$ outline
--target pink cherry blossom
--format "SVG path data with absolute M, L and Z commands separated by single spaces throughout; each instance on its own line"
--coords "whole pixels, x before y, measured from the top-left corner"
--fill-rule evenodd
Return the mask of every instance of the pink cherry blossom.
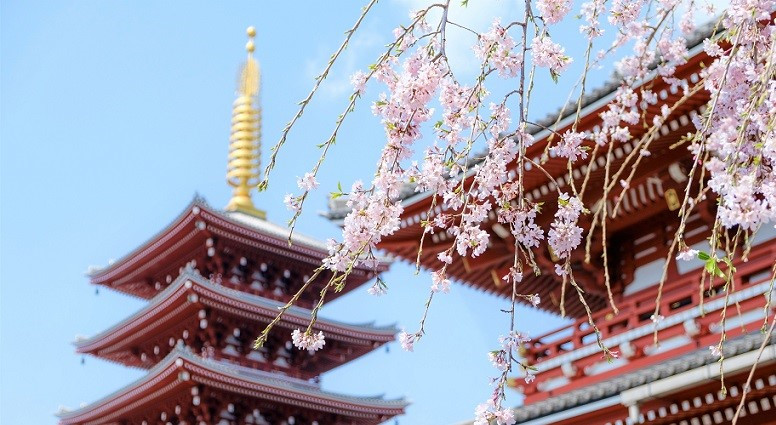
M 401 331 L 398 336 L 399 342 L 403 350 L 410 352 L 414 351 L 414 344 L 416 340 L 416 334 L 409 334 L 405 331 Z
M 696 258 L 699 252 L 698 250 L 692 249 L 685 247 L 684 249 L 680 250 L 676 257 L 677 260 L 688 261 L 692 260 Z
M 501 371 L 506 371 L 509 367 L 509 361 L 507 352 L 503 350 L 499 350 L 495 351 L 488 352 L 488 357 L 492 365 L 497 369 Z
M 486 61 L 495 68 L 501 77 L 513 77 L 517 76 L 523 62 L 522 53 L 514 51 L 516 44 L 512 38 L 500 24 L 500 20 L 496 19 L 493 23 L 489 32 L 480 34 L 478 44 L 473 47 L 475 56 L 482 62 Z
M 540 11 L 546 23 L 553 24 L 560 22 L 571 9 L 571 0 L 538 0 L 536 4 L 537 9 Z
M 300 349 L 305 349 L 312 353 L 322 348 L 325 344 L 324 334 L 322 332 L 314 333 L 303 332 L 296 328 L 292 333 L 292 341 L 294 346 Z
M 497 425 L 511 425 L 515 424 L 514 412 L 510 409 L 501 409 L 492 399 L 477 406 L 475 410 L 475 417 L 473 425 L 491 425 L 494 423 Z
M 554 253 L 557 258 L 562 259 L 568 258 L 570 254 L 580 243 L 582 239 L 582 228 L 577 225 L 577 221 L 583 209 L 583 205 L 579 199 L 575 197 L 570 197 L 567 193 L 562 193 L 559 198 L 559 207 L 555 215 L 555 220 L 552 222 L 550 231 L 548 233 L 548 242 Z
M 319 184 L 314 174 L 308 172 L 301 178 L 297 178 L 297 184 L 300 189 L 307 191 L 313 190 L 319 186 Z
M 550 148 L 550 153 L 556 156 L 568 158 L 570 162 L 574 162 L 578 159 L 585 159 L 587 156 L 587 152 L 582 148 L 582 144 L 586 138 L 585 134 L 568 130 L 561 138 L 558 144 Z
M 367 75 L 359 70 L 354 73 L 350 78 L 350 81 L 353 86 L 354 90 L 356 94 L 360 95 L 364 93 L 367 79 Z
M 548 36 L 541 36 L 533 39 L 532 46 L 532 51 L 534 62 L 537 66 L 549 68 L 553 75 L 557 75 L 563 72 L 573 61 L 573 59 L 565 55 L 565 51 L 563 47 L 555 43 Z
M 440 270 L 432 273 L 432 282 L 431 289 L 433 292 L 437 292 L 448 293 L 450 289 L 450 280 L 446 276 L 444 270 Z

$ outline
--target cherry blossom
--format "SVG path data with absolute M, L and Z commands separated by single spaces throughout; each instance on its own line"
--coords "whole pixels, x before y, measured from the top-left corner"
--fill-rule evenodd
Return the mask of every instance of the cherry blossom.
M 297 184 L 299 188 L 305 191 L 309 191 L 318 188 L 319 184 L 314 174 L 308 172 L 301 178 L 297 178 Z
M 577 225 L 577 221 L 584 208 L 580 200 L 575 197 L 571 197 L 566 193 L 562 193 L 559 197 L 559 207 L 555 215 L 555 220 L 552 222 L 550 231 L 548 233 L 548 242 L 554 253 L 557 258 L 562 259 L 568 258 L 570 254 L 581 242 L 583 229 Z
M 543 19 L 549 24 L 554 24 L 561 21 L 571 9 L 571 0 L 538 0 L 536 4 L 537 9 L 541 12 Z
M 378 280 L 367 290 L 368 294 L 375 296 L 381 296 L 387 294 L 387 287 L 383 284 L 381 280 Z
M 608 20 L 612 24 L 620 26 L 624 26 L 634 21 L 638 16 L 644 1 L 642 0 L 614 0 L 612 6 Z
M 450 289 L 450 280 L 446 276 L 444 270 L 440 270 L 432 273 L 432 285 L 431 287 L 432 291 L 437 292 L 448 293 Z
M 498 425 L 511 425 L 515 424 L 514 412 L 510 409 L 502 409 L 496 405 L 496 403 L 492 400 L 488 400 L 488 401 L 477 406 L 475 410 L 475 417 L 473 425 L 490 425 L 494 423 Z
M 414 344 L 416 341 L 416 334 L 409 334 L 404 331 L 399 333 L 398 337 L 401 347 L 406 351 L 410 352 L 414 351 Z
M 360 95 L 364 93 L 367 80 L 367 75 L 359 70 L 350 77 L 350 81 L 354 88 L 354 92 Z
M 578 159 L 585 159 L 587 156 L 587 152 L 583 149 L 582 144 L 586 138 L 585 134 L 568 130 L 563 135 L 560 142 L 556 145 L 550 148 L 550 154 L 558 156 L 568 158 L 570 162 L 574 162 Z
M 563 72 L 574 60 L 564 54 L 565 50 L 560 45 L 555 43 L 547 36 L 541 36 L 533 39 L 532 46 L 532 52 L 534 61 L 537 66 L 549 68 L 553 75 L 557 75 Z
M 479 36 L 479 42 L 473 49 L 476 57 L 481 61 L 490 63 L 498 72 L 503 77 L 515 77 L 521 68 L 523 59 L 521 54 L 513 51 L 516 45 L 515 41 L 510 37 L 505 28 L 500 25 L 500 20 L 496 19 L 493 23 L 490 31 Z
M 495 350 L 497 351 L 492 351 L 488 353 L 489 359 L 493 365 L 497 369 L 501 371 L 506 371 L 509 367 L 509 363 L 508 354 L 503 350 Z
M 680 251 L 677 255 L 676 258 L 677 260 L 688 261 L 692 260 L 696 258 L 699 252 L 698 250 L 692 249 L 686 247 Z
M 503 349 L 508 350 L 517 349 L 523 344 L 532 340 L 527 334 L 517 331 L 512 331 L 505 336 L 501 336 L 499 339 L 500 344 L 502 345 Z
M 294 196 L 293 194 L 286 194 L 284 198 L 284 203 L 288 209 L 292 211 L 297 212 L 301 211 L 301 206 L 299 198 Z
M 305 349 L 312 353 L 322 348 L 325 344 L 324 334 L 321 331 L 316 334 L 311 332 L 303 332 L 296 328 L 292 333 L 292 341 L 294 346 L 300 349 Z

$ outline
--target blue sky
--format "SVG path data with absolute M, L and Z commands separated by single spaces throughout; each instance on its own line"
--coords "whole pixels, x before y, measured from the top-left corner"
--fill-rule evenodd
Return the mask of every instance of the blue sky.
M 60 404 L 72 408 L 97 399 L 141 376 L 143 372 L 89 357 L 82 365 L 71 344 L 77 334 L 94 335 L 140 308 L 143 302 L 103 289 L 97 295 L 83 274 L 89 265 L 103 265 L 133 249 L 171 221 L 198 191 L 215 207 L 225 206 L 230 192 L 224 180 L 231 108 L 238 65 L 244 58 L 245 27 L 257 26 L 257 55 L 262 67 L 265 156 L 326 61 L 356 17 L 363 2 L 204 2 L 4 1 L 2 5 L 1 172 L 0 330 L 1 358 L 0 423 L 53 424 Z M 365 395 L 405 396 L 413 403 L 399 424 L 455 423 L 471 418 L 475 405 L 489 397 L 488 378 L 496 374 L 485 357 L 508 327 L 507 302 L 458 285 L 447 295 L 437 297 L 427 324 L 428 333 L 412 353 L 403 353 L 396 343 L 324 375 L 322 383 L 326 390 Z M 285 193 L 295 189 L 295 179 L 311 167 L 318 154 L 315 145 L 325 140 L 348 97 L 348 75 L 374 61 L 397 22 L 406 22 L 407 11 L 422 1 L 384 0 L 377 7 L 298 126 L 292 132 L 268 191 L 253 198 L 273 222 L 284 223 L 290 216 L 281 203 Z M 322 239 L 338 235 L 338 229 L 315 213 L 325 209 L 325 196 L 340 180 L 347 188 L 354 179 L 370 180 L 383 138 L 379 123 L 364 101 L 343 129 L 320 178 L 323 187 L 310 198 L 297 230 Z M 416 276 L 407 264 L 396 264 L 386 276 L 390 295 L 373 299 L 361 288 L 325 307 L 325 317 L 354 322 L 396 323 L 414 330 L 431 280 L 425 272 Z M 511 2 L 472 0 L 470 9 L 452 14 L 475 28 L 484 29 L 496 14 L 514 9 Z M 555 86 L 542 74 L 532 116 L 542 116 L 565 102 L 570 77 Z M 535 335 L 559 326 L 561 319 L 521 308 L 518 327 Z M 456 46 L 449 54 L 463 77 L 474 69 L 466 59 L 473 39 L 452 34 Z M 567 48 L 578 57 L 582 47 L 574 29 L 557 29 L 569 35 Z M 607 69 L 591 76 L 595 86 L 609 75 Z M 366 98 L 375 98 L 381 88 L 370 85 Z M 508 403 L 517 404 L 521 398 L 512 391 Z

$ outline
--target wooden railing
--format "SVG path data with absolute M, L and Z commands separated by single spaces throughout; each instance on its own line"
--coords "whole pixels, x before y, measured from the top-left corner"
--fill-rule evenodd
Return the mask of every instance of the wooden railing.
M 609 309 L 593 313 L 593 319 L 600 331 L 603 340 L 651 323 L 654 311 L 657 292 L 657 286 L 655 285 L 628 296 L 617 303 L 619 314 L 615 315 Z M 586 317 L 572 324 L 537 337 L 527 348 L 525 356 L 529 363 L 540 364 L 544 360 L 588 346 L 596 343 L 595 334 Z M 662 298 L 660 302 L 660 316 L 667 317 L 696 307 L 701 303 L 700 276 L 700 269 L 696 269 L 664 284 Z M 746 263 L 740 260 L 735 261 L 734 287 L 736 292 L 771 279 L 770 270 L 776 260 L 776 239 L 772 239 L 753 248 Z M 721 289 L 724 282 L 717 278 L 711 291 L 706 286 L 702 301 L 706 303 L 725 296 Z M 730 316 L 737 315 L 735 307 Z

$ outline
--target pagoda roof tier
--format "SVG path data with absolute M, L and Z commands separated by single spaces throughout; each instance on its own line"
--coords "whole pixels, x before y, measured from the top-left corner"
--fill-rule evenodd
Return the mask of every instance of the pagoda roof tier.
M 198 274 L 193 268 L 186 268 L 171 285 L 156 296 L 144 308 L 108 329 L 90 338 L 75 342 L 78 353 L 86 353 L 131 366 L 149 368 L 166 355 L 180 340 L 188 345 L 198 340 L 220 351 L 214 355 L 267 370 L 273 370 L 304 378 L 311 378 L 367 353 L 392 340 L 399 330 L 392 326 L 376 327 L 370 324 L 354 325 L 321 318 L 317 320 L 313 330 L 325 333 L 327 345 L 313 356 L 294 349 L 298 364 L 274 364 L 251 348 L 253 340 L 276 315 L 283 304 L 216 284 Z M 285 350 L 291 329 L 305 329 L 310 320 L 311 310 L 292 305 L 282 316 L 270 338 L 280 350 Z M 238 329 L 239 340 L 233 336 L 234 329 Z M 220 335 L 211 329 L 221 327 Z
M 177 415 L 179 420 L 188 421 L 194 419 L 211 423 L 219 422 L 217 417 L 202 417 L 208 413 L 201 408 L 199 395 L 211 390 L 219 391 L 222 407 L 231 400 L 246 405 L 247 415 L 261 415 L 265 417 L 275 411 L 290 411 L 299 416 L 327 415 L 328 421 L 319 421 L 320 425 L 331 423 L 378 424 L 394 416 L 402 414 L 408 403 L 402 399 L 386 400 L 381 397 L 355 397 L 323 391 L 317 384 L 242 367 L 214 360 L 204 359 L 184 349 L 176 348 L 162 361 L 150 370 L 147 375 L 117 391 L 83 408 L 59 414 L 61 425 L 77 424 L 92 425 L 122 423 L 140 423 L 140 419 L 161 413 L 169 421 L 174 421 L 173 416 Z M 165 402 L 175 399 L 176 407 L 168 413 L 165 408 Z
M 89 273 L 92 283 L 106 286 L 145 299 L 152 298 L 168 285 L 184 265 L 193 261 L 203 275 L 222 279 L 225 285 L 286 302 L 329 254 L 325 243 L 295 232 L 289 237 L 289 229 L 240 211 L 220 211 L 210 207 L 201 197 L 195 197 L 185 210 L 166 227 L 138 248 L 104 268 L 92 268 Z M 375 268 L 361 266 L 354 269 L 344 290 L 330 294 L 332 300 L 388 269 L 391 260 L 380 258 Z M 328 280 L 329 272 L 324 272 L 312 286 L 312 292 L 317 293 Z M 302 296 L 298 304 L 310 307 L 315 302 Z
M 635 269 L 667 254 L 665 236 L 678 225 L 677 213 L 671 202 L 687 185 L 686 170 L 693 165 L 688 149 L 673 147 L 687 132 L 694 132 L 692 118 L 701 113 L 708 101 L 708 92 L 700 90 L 680 102 L 682 91 L 673 89 L 655 73 L 633 90 L 648 88 L 658 95 L 659 102 L 645 109 L 641 122 L 652 122 L 653 117 L 661 115 L 661 104 L 677 105 L 649 146 L 650 156 L 641 157 L 638 143 L 649 131 L 641 123 L 628 127 L 633 139 L 612 146 L 611 170 L 638 165 L 628 188 L 612 190 L 605 202 L 608 209 L 607 234 L 610 250 L 609 259 L 618 269 L 612 272 L 612 290 L 617 298 L 632 280 Z M 562 133 L 575 125 L 576 114 L 567 112 L 551 130 L 534 129 L 535 143 L 527 148 L 526 156 L 542 166 L 553 180 L 525 162 L 524 184 L 527 201 L 544 204 L 536 223 L 547 229 L 557 206 L 557 190 L 568 192 L 572 178 L 578 186 L 589 175 L 583 201 L 588 206 L 598 205 L 602 201 L 606 164 L 605 155 L 599 155 L 595 161 L 580 161 L 574 165 L 570 177 L 566 158 L 550 156 L 543 160 L 555 134 Z M 481 227 L 490 233 L 490 246 L 484 254 L 476 258 L 461 258 L 454 252 L 453 263 L 447 267 L 447 276 L 486 292 L 508 297 L 512 288 L 501 280 L 514 262 L 515 240 L 508 228 L 499 223 L 493 209 Z M 456 213 L 434 205 L 432 193 L 424 192 L 407 196 L 403 202 L 404 209 L 399 228 L 394 234 L 383 238 L 380 248 L 406 261 L 414 263 L 418 257 L 419 243 L 424 232 L 423 222 L 443 213 Z M 585 298 L 592 311 L 606 308 L 608 297 L 603 275 L 602 244 L 598 242 L 592 245 L 589 264 L 584 261 L 584 251 L 571 258 L 575 279 L 586 293 Z M 542 275 L 526 274 L 520 285 L 522 293 L 538 293 L 545 302 L 538 307 L 554 314 L 560 312 L 561 284 L 553 269 L 555 263 L 546 245 L 534 250 Z M 576 128 L 577 132 L 590 132 L 602 124 L 601 114 L 615 98 L 617 85 L 610 85 L 602 92 L 596 92 L 594 98 L 585 100 Z M 443 230 L 426 236 L 420 257 L 420 267 L 432 270 L 442 267 L 436 256 L 452 244 L 455 236 Z M 677 67 L 675 77 L 691 87 L 700 80 L 702 66 L 712 61 L 698 44 L 691 48 L 687 63 Z M 710 231 L 715 206 L 705 201 L 687 223 L 688 245 L 702 241 Z M 566 290 L 565 314 L 573 318 L 585 317 L 585 306 L 576 302 L 576 295 Z M 332 202 L 329 217 L 336 220 L 345 213 L 338 202 Z M 580 218 L 580 225 L 588 230 L 592 225 L 592 214 Z M 510 164 L 509 179 L 516 178 L 518 164 Z M 613 216 L 616 199 L 623 199 L 617 214 Z M 600 230 L 595 234 L 594 242 L 600 241 Z M 590 150 L 596 143 L 587 140 Z M 474 179 L 471 171 L 464 179 Z M 521 297 L 517 302 L 530 303 Z

